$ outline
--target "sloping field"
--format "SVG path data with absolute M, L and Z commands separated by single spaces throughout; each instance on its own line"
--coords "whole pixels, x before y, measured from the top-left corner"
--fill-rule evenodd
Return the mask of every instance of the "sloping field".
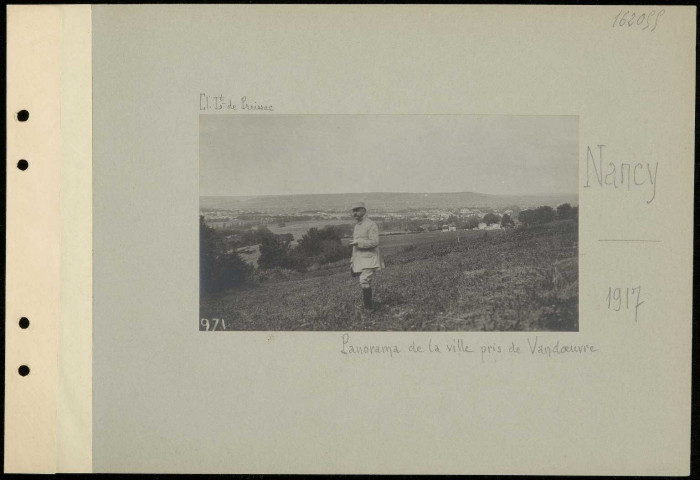
M 403 250 L 407 247 L 425 244 L 430 244 L 434 245 L 438 244 L 447 243 L 467 242 L 487 236 L 495 236 L 504 232 L 501 230 L 494 230 L 486 232 L 485 230 L 462 230 L 458 231 L 444 232 L 440 231 L 402 234 L 398 235 L 390 235 L 382 236 L 380 240 L 382 253 L 386 256 L 393 255 Z
M 280 272 L 278 276 L 254 287 L 202 299 L 201 318 L 223 318 L 227 330 L 410 331 L 483 331 L 532 330 L 578 331 L 577 226 L 574 221 L 563 221 L 537 227 L 476 236 L 454 243 L 418 244 L 386 257 L 387 268 L 376 275 L 375 291 L 376 309 L 370 313 L 362 309 L 359 283 L 345 267 L 303 274 L 295 272 Z M 557 273 L 555 286 L 555 263 L 566 268 L 566 274 Z

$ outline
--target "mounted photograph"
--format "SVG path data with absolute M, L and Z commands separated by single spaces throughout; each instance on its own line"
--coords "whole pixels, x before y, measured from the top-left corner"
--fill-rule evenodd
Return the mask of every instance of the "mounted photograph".
M 200 331 L 579 331 L 578 256 L 578 116 L 467 115 L 354 115 L 200 114 L 199 131 Z

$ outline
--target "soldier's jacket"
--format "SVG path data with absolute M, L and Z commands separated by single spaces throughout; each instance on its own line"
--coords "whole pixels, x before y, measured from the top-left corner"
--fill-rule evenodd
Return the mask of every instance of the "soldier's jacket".
M 364 269 L 370 268 L 373 269 L 380 269 L 385 267 L 384 262 L 381 256 L 379 246 L 379 234 L 378 227 L 375 222 L 366 217 L 354 226 L 353 240 L 358 242 L 356 246 L 353 246 L 351 265 L 353 272 L 360 272 Z

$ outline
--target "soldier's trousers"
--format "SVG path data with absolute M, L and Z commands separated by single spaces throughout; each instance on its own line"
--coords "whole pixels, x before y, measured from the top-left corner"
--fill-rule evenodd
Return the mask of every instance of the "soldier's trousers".
M 361 273 L 359 278 L 360 284 L 362 288 L 371 288 L 372 279 L 374 274 L 375 269 L 371 269 L 367 268 L 369 269 L 363 269 Z

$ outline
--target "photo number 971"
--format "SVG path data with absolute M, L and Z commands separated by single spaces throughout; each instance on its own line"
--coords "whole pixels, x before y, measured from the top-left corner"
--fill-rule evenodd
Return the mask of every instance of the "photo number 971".
M 645 303 L 641 299 L 641 286 L 636 287 L 609 287 L 606 298 L 606 303 L 607 309 L 617 312 L 624 311 L 628 312 L 634 310 L 634 321 L 637 322 L 639 317 L 639 307 Z
M 214 318 L 210 320 L 203 317 L 200 322 L 200 331 L 206 331 L 227 330 L 225 321 L 222 317 L 222 319 Z

